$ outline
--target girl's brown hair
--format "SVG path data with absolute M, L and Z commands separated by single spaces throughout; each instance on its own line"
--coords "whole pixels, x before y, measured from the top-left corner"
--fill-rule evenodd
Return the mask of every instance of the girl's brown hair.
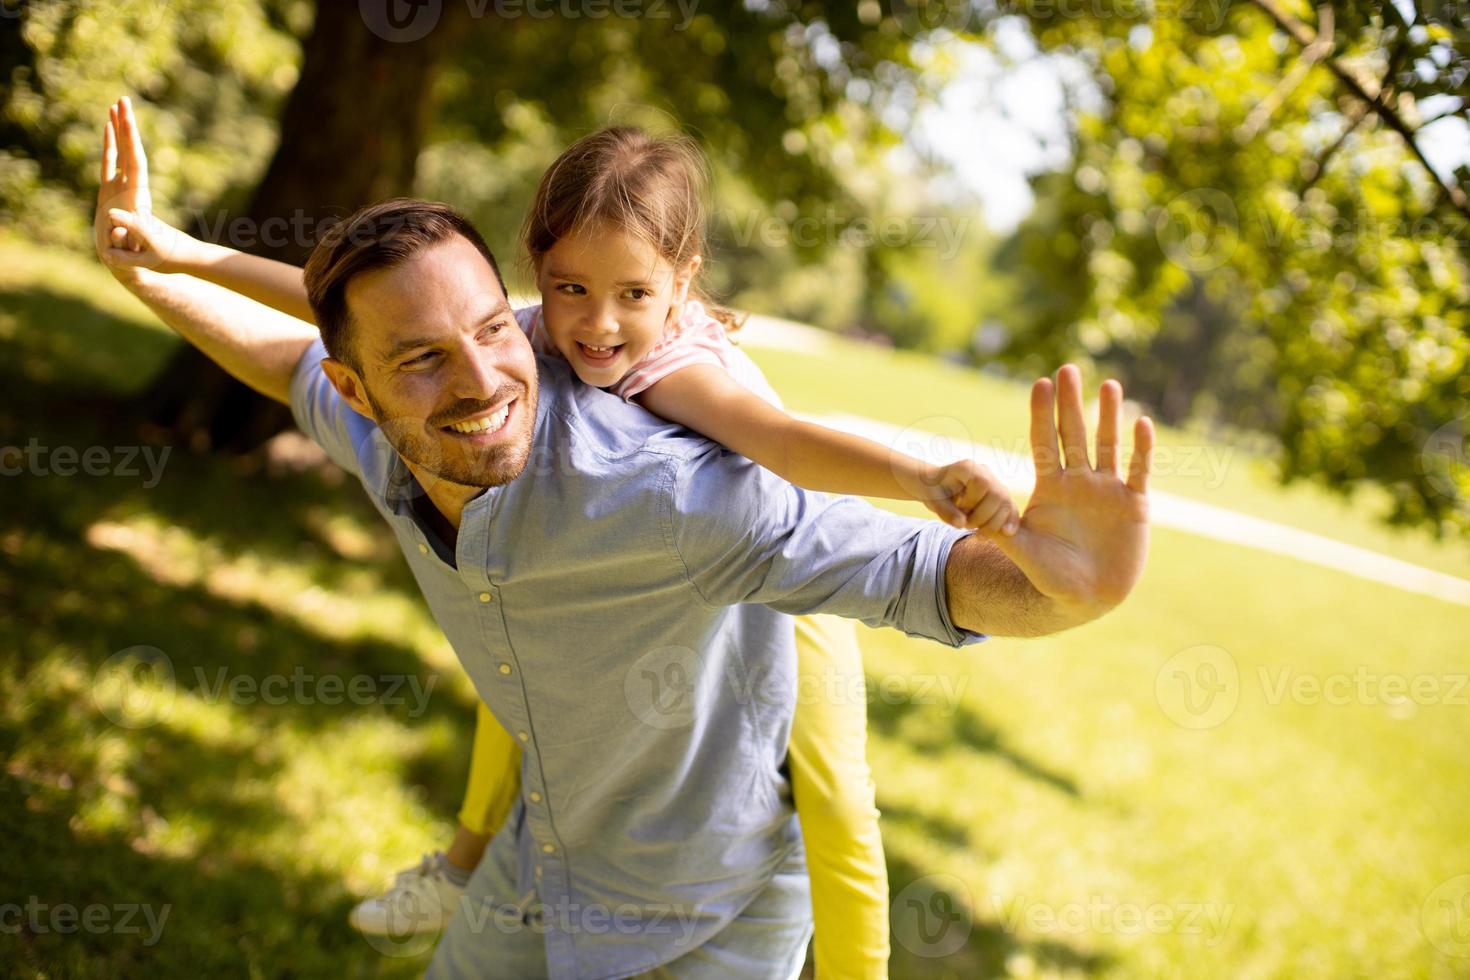
M 635 126 L 606 127 L 575 142 L 553 162 L 541 179 L 523 228 L 521 242 L 530 261 L 537 264 L 559 240 L 584 226 L 604 222 L 643 239 L 676 268 L 706 251 L 704 200 L 708 184 L 708 168 L 703 154 L 693 139 L 680 135 L 653 136 Z M 691 282 L 688 297 L 700 300 L 730 335 L 743 323 L 731 310 L 715 305 Z

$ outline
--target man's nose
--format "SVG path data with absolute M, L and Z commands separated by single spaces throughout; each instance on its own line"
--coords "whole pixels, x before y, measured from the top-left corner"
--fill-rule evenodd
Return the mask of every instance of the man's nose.
M 461 359 L 461 368 L 455 374 L 453 395 L 459 399 L 487 401 L 492 400 L 503 383 L 504 377 L 497 367 L 485 357 L 482 351 L 474 350 Z

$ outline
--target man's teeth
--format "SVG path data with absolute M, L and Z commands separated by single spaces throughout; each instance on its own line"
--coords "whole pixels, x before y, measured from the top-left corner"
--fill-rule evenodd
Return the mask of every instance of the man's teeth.
M 510 408 L 509 404 L 489 417 L 451 424 L 448 428 L 456 432 L 467 434 L 482 431 L 492 431 L 501 427 L 507 419 Z

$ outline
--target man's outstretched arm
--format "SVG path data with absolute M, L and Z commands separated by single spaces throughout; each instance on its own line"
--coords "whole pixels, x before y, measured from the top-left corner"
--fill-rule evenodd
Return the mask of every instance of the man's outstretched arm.
M 151 213 L 146 160 L 130 108 L 121 102 L 111 108 L 104 135 L 98 203 L 94 219 L 94 242 L 98 255 L 117 279 L 158 315 L 165 323 L 237 379 L 273 399 L 288 403 L 291 376 L 304 351 L 319 336 L 315 327 L 228 290 L 187 276 L 159 274 L 133 265 L 127 260 L 131 253 L 124 235 L 115 233 L 108 209 L 116 208 L 135 213 Z
M 763 603 L 787 613 L 827 612 L 960 646 L 978 634 L 1025 637 L 1053 633 L 1094 619 L 1122 601 L 1141 575 L 1147 548 L 1146 475 L 1153 430 L 1145 419 L 1136 428 L 1136 453 L 1127 485 L 1116 474 L 1121 389 L 1114 381 L 1103 385 L 1098 468 L 1087 465 L 1079 376 L 1071 365 L 1059 372 L 1066 467 L 1059 467 L 1052 381 L 1040 380 L 1032 392 L 1032 444 L 1040 476 L 1016 536 L 966 536 L 939 522 L 900 517 L 853 499 L 801 492 L 758 466 L 716 449 L 687 460 L 673 482 L 671 540 L 679 564 L 702 599 L 713 604 Z

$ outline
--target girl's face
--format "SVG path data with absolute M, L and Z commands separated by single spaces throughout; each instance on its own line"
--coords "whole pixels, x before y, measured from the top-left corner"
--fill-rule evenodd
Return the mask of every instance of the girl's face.
M 536 264 L 537 285 L 542 297 L 542 315 L 550 339 L 585 383 L 599 387 L 613 386 L 662 339 L 666 326 L 679 315 L 700 258 L 696 256 L 677 269 L 644 240 L 605 224 L 596 224 L 562 237 Z

